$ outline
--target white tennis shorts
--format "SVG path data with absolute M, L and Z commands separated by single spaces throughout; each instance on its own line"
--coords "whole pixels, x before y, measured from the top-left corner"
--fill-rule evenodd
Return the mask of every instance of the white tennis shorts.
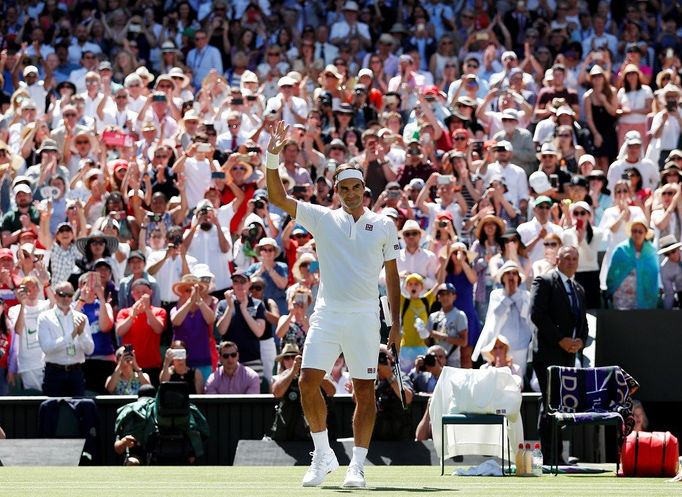
M 346 313 L 322 309 L 314 312 L 310 319 L 310 327 L 306 337 L 303 354 L 302 367 L 322 370 L 329 373 L 338 356 L 343 352 L 344 356 L 351 378 L 362 379 L 376 379 L 380 339 L 380 323 L 378 310 L 374 312 Z

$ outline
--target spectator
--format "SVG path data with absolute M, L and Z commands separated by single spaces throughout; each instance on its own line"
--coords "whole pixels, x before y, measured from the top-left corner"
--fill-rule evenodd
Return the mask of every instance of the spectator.
M 478 360 L 479 354 L 483 354 L 486 361 L 491 362 L 490 357 L 483 352 L 487 348 L 491 353 L 495 338 L 500 339 L 500 335 L 505 334 L 503 341 L 507 347 L 506 353 L 516 366 L 516 371 L 511 371 L 521 378 L 525 377 L 525 373 L 528 360 L 528 351 L 532 336 L 532 325 L 529 312 L 530 293 L 520 285 L 523 281 L 522 271 L 519 265 L 512 261 L 507 261 L 498 271 L 497 281 L 503 287 L 493 290 L 490 296 L 490 303 L 485 321 L 485 325 L 477 342 L 472 356 L 472 360 Z
M 380 344 L 377 373 L 377 379 L 375 385 L 375 392 L 377 407 L 377 413 L 372 440 L 409 440 L 414 436 L 410 411 L 402 409 L 401 402 L 401 393 L 398 385 L 398 381 L 393 372 L 393 364 L 395 360 L 385 344 Z M 414 393 L 411 381 L 407 375 L 401 372 L 404 391 L 408 407 L 412 402 Z
M 250 278 L 254 276 L 261 276 L 265 282 L 265 290 L 264 297 L 273 299 L 277 303 L 280 313 L 284 313 L 287 309 L 286 296 L 285 290 L 288 283 L 288 269 L 285 263 L 275 261 L 281 253 L 280 247 L 274 239 L 269 237 L 265 237 L 260 239 L 255 248 L 256 253 L 260 260 L 249 267 L 243 272 Z
M 260 355 L 260 346 L 259 339 L 265 331 L 265 307 L 261 301 L 253 299 L 248 293 L 250 281 L 246 274 L 238 271 L 232 275 L 233 289 L 225 292 L 224 300 L 218 303 L 216 328 L 220 336 L 230 338 L 241 350 L 242 363 L 262 375 L 263 367 Z
M 229 341 L 225 341 L 220 344 L 219 350 L 220 360 L 220 366 L 215 372 L 211 373 L 206 382 L 204 393 L 209 394 L 219 394 L 250 395 L 260 393 L 260 379 L 258 373 L 249 367 L 239 362 L 239 354 L 237 345 L 233 342 Z
M 552 204 L 552 200 L 546 196 L 542 195 L 537 197 L 533 202 L 534 211 L 534 216 L 532 220 L 528 222 L 520 224 L 517 229 L 519 235 L 528 252 L 528 257 L 531 264 L 542 259 L 544 255 L 544 251 L 542 242 L 548 234 L 561 234 L 562 228 L 550 221 L 550 211 Z
M 9 386 L 14 386 L 14 373 L 11 372 L 10 362 L 12 354 L 12 341 L 13 335 L 4 301 L 0 302 L 0 393 L 4 396 L 8 395 L 9 391 Z
M 105 381 L 113 372 L 115 365 L 115 352 L 113 335 L 114 323 L 113 311 L 105 296 L 104 290 L 99 273 L 93 271 L 81 275 L 79 279 L 78 299 L 73 309 L 82 313 L 87 317 L 94 345 L 94 351 L 87 356 L 83 367 L 86 389 L 101 394 L 105 393 Z
M 674 235 L 666 235 L 659 240 L 659 246 L 658 255 L 663 257 L 660 266 L 660 273 L 663 290 L 663 305 L 665 309 L 679 308 L 682 307 L 682 269 L 680 248 L 682 244 L 678 242 Z
M 128 269 L 131 273 L 122 279 L 119 284 L 119 306 L 122 308 L 131 307 L 134 302 L 132 295 L 132 283 L 140 279 L 146 280 L 152 290 L 152 306 L 159 307 L 161 302 L 160 295 L 160 289 L 155 278 L 148 273 L 145 269 L 146 259 L 145 255 L 140 251 L 132 251 L 128 257 Z
M 181 340 L 174 340 L 166 351 L 164 358 L 164 362 L 159 380 L 161 384 L 166 381 L 178 381 L 188 383 L 190 394 L 199 394 L 204 392 L 204 380 L 201 373 L 198 369 L 187 366 L 187 348 L 185 343 Z
M 439 361 L 443 359 L 441 366 L 461 367 L 461 350 L 469 344 L 467 315 L 454 305 L 457 297 L 457 291 L 454 285 L 450 283 L 442 283 L 437 288 L 436 297 L 442 308 L 430 314 L 427 325 L 431 339 L 435 341 L 438 348 L 435 352 Z M 433 352 L 432 347 L 426 352 Z M 442 350 L 443 357 L 438 356 Z
M 209 285 L 199 279 L 199 274 L 195 275 L 189 274 L 182 277 L 180 281 L 173 285 L 173 291 L 179 298 L 175 306 L 171 311 L 170 317 L 173 328 L 173 341 L 182 340 L 187 346 L 187 364 L 199 370 L 203 377 L 208 377 L 212 371 L 211 346 L 211 337 L 213 333 L 213 327 L 215 320 L 215 301 L 208 293 Z
M 33 195 L 30 187 L 24 183 L 19 183 L 13 188 L 12 192 L 14 196 L 16 207 L 5 212 L 2 221 L 2 247 L 9 247 L 18 242 L 19 233 L 22 228 L 29 228 L 38 233 L 37 227 L 40 222 L 40 213 L 33 204 Z
M 532 134 L 526 129 L 519 127 L 519 114 L 517 110 L 511 108 L 507 108 L 501 113 L 502 130 L 496 133 L 492 138 L 498 142 L 498 147 L 502 143 L 509 143 L 511 155 L 509 159 L 514 165 L 519 166 L 525 171 L 526 176 L 535 170 L 536 163 L 535 156 L 535 149 Z
M 595 65 L 590 71 L 589 80 L 592 88 L 585 93 L 583 100 L 587 125 L 592 133 L 595 148 L 593 154 L 597 160 L 597 166 L 604 171 L 609 162 L 613 161 L 617 154 L 618 140 L 616 129 L 618 103 L 614 88 L 610 84 L 604 72 L 599 65 Z
M 519 365 L 515 363 L 514 358 L 510 353 L 511 346 L 509 340 L 503 335 L 497 335 L 486 345 L 480 349 L 486 361 L 480 368 L 485 369 L 493 367 L 498 368 L 508 368 L 521 391 L 523 388 L 524 371 Z
M 473 285 L 477 282 L 477 275 L 470 262 L 474 256 L 462 242 L 448 243 L 441 252 L 440 257 L 441 262 L 438 275 L 439 282 L 451 283 L 455 288 L 457 297 L 457 308 L 463 312 L 467 318 L 466 323 L 468 327 L 467 342 L 460 348 L 461 360 L 461 367 L 466 368 L 472 368 L 471 355 L 481 330 L 481 324 L 474 305 Z
M 160 336 L 166 324 L 167 315 L 165 310 L 151 305 L 152 288 L 148 281 L 140 279 L 131 283 L 131 292 L 133 304 L 131 307 L 123 308 L 118 312 L 116 319 L 116 333 L 120 337 L 120 341 L 123 345 L 130 344 L 135 351 L 135 360 L 154 383 L 158 377 L 161 368 L 160 341 Z
M 333 383 L 336 389 L 336 395 L 344 395 L 349 393 L 352 389 L 352 380 L 346 366 L 343 354 L 341 354 L 336 360 L 327 378 Z
M 37 326 L 40 346 L 44 354 L 45 368 L 42 389 L 44 394 L 50 397 L 82 397 L 85 392 L 85 380 L 82 368 L 86 354 L 91 354 L 94 350 L 94 345 L 87 317 L 83 314 L 71 308 L 71 303 L 74 293 L 73 287 L 67 281 L 55 285 L 56 303 L 55 309 L 39 314 Z
M 21 282 L 17 296 L 19 304 L 7 309 L 7 304 L 3 301 L 2 306 L 11 326 L 7 331 L 13 328 L 15 334 L 13 348 L 15 366 L 9 371 L 8 378 L 10 384 L 20 379 L 20 384 L 15 383 L 14 387 L 19 387 L 24 390 L 42 391 L 42 387 L 45 365 L 42 351 L 40 347 L 37 323 L 39 316 L 53 306 L 54 302 L 42 298 L 39 280 L 33 276 L 26 276 Z M 0 320 L 0 327 L 6 326 L 6 321 L 3 316 Z
M 401 249 L 397 260 L 398 270 L 402 277 L 406 276 L 413 273 L 419 274 L 424 280 L 424 287 L 429 288 L 435 286 L 438 268 L 438 260 L 435 254 L 429 250 L 421 248 L 422 243 L 422 238 L 424 233 L 415 220 L 408 220 L 404 225 L 400 233 L 405 247 Z
M 656 250 L 650 240 L 653 236 L 653 231 L 648 226 L 644 218 L 634 218 L 628 225 L 627 231 L 630 237 L 616 246 L 608 267 L 607 278 L 607 290 L 610 298 L 612 298 L 614 308 L 619 310 L 638 309 L 652 309 L 656 307 L 658 300 L 658 284 L 659 266 Z
M 280 316 L 279 310 L 274 300 L 264 298 L 265 284 L 265 280 L 261 277 L 255 276 L 250 278 L 251 284 L 249 288 L 250 294 L 254 299 L 263 301 L 265 309 L 265 330 L 263 334 L 259 339 L 260 347 L 261 359 L 263 363 L 264 377 L 269 383 L 274 373 L 275 357 L 277 354 L 277 346 L 275 342 L 275 332 Z
M 432 394 L 434 390 L 447 359 L 445 351 L 440 345 L 435 345 L 429 348 L 426 355 L 418 357 L 415 363 L 415 367 L 410 371 L 409 376 L 414 388 L 414 393 L 426 395 Z
M 124 346 L 119 348 L 116 352 L 116 366 L 111 375 L 106 378 L 105 388 L 110 394 L 121 395 L 137 395 L 140 389 L 144 385 L 150 385 L 150 379 L 147 373 L 144 373 L 136 361 L 135 352 L 133 348 Z
M 306 336 L 309 326 L 308 316 L 309 308 L 312 303 L 312 294 L 305 286 L 300 286 L 292 292 L 288 299 L 288 313 L 281 316 L 277 325 L 276 334 L 282 344 L 291 343 L 296 345 L 301 352 L 305 343 Z

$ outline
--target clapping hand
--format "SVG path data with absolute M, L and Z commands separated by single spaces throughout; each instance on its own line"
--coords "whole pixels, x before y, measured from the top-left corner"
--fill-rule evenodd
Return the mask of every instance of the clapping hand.
M 279 155 L 279 154 L 283 148 L 287 138 L 289 127 L 284 121 L 278 121 L 271 133 L 270 141 L 268 147 L 268 152 L 274 155 Z

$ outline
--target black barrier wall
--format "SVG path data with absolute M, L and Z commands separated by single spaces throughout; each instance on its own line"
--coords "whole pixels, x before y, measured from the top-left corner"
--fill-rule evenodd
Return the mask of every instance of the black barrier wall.
M 270 395 L 235 396 L 228 395 L 199 395 L 190 397 L 206 417 L 212 433 L 206 447 L 206 456 L 201 463 L 211 465 L 232 465 L 238 441 L 242 439 L 258 440 L 268 433 L 273 421 L 276 400 Z M 38 438 L 38 412 L 40 404 L 47 397 L 0 397 L 0 423 L 9 438 Z M 104 464 L 111 465 L 121 464 L 120 460 L 113 451 L 114 425 L 117 408 L 136 399 L 131 396 L 100 396 L 95 398 L 100 416 L 99 443 L 100 451 L 98 459 Z M 336 412 L 338 438 L 352 437 L 352 414 L 355 407 L 351 397 L 347 395 L 334 397 L 334 408 Z M 537 439 L 537 416 L 539 405 L 539 396 L 535 394 L 524 394 L 522 408 L 524 430 L 527 439 Z M 426 407 L 426 397 L 415 396 L 411 409 L 415 428 L 422 416 Z M 576 446 L 580 451 L 583 445 L 583 441 L 578 441 Z

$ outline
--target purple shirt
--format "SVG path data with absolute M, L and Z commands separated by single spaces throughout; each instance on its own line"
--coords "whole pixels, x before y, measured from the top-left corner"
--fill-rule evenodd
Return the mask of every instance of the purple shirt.
M 239 363 L 237 368 L 231 377 L 223 373 L 223 367 L 221 366 L 209 376 L 205 386 L 205 394 L 260 394 L 260 377 L 254 370 Z

